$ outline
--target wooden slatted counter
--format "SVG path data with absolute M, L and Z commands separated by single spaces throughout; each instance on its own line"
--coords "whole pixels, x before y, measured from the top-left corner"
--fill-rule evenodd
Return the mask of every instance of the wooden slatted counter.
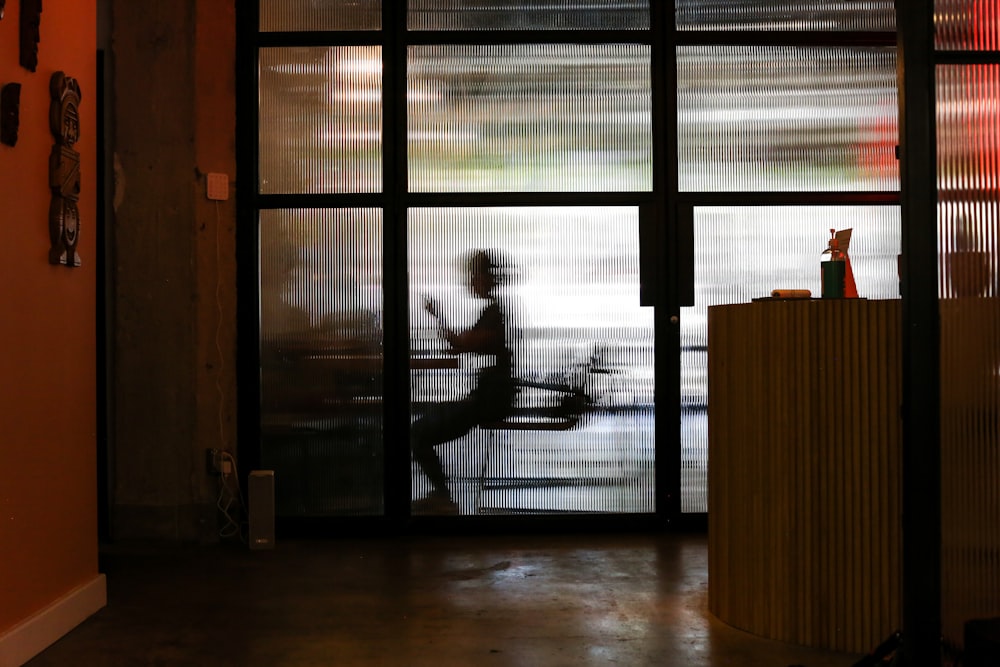
M 900 447 L 900 302 L 896 300 L 768 300 L 709 308 L 709 611 L 728 624 L 760 636 L 803 645 L 865 654 L 900 627 L 900 516 L 901 506 Z

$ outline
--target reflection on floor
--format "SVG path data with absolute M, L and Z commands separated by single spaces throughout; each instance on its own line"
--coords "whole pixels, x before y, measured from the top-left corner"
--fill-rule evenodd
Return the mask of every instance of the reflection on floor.
M 206 667 L 345 667 L 378 665 L 385 667 L 549 667 L 628 666 L 849 667 L 860 658 L 760 639 L 719 622 L 707 612 L 707 541 L 703 535 L 558 535 L 415 537 L 282 541 L 272 551 L 251 551 L 241 544 L 156 546 L 119 544 L 102 547 L 100 571 L 108 577 L 108 605 L 30 662 L 26 667 Z

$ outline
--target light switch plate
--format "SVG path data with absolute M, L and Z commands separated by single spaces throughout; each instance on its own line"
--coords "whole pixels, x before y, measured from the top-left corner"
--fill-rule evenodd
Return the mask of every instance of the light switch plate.
M 228 200 L 229 196 L 229 180 L 227 174 L 223 173 L 207 173 L 207 199 L 223 201 Z

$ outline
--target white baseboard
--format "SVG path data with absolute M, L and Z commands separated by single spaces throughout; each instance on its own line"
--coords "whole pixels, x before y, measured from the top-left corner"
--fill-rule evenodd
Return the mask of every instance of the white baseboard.
M 90 581 L 76 588 L 0 636 L 0 667 L 20 667 L 54 643 L 78 625 L 107 604 L 106 575 L 99 574 Z

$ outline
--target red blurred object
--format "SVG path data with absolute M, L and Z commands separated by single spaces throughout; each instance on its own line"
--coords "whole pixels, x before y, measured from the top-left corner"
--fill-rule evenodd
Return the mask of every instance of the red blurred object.
M 844 298 L 858 298 L 858 294 L 849 254 L 844 253 L 846 263 L 845 272 Z

